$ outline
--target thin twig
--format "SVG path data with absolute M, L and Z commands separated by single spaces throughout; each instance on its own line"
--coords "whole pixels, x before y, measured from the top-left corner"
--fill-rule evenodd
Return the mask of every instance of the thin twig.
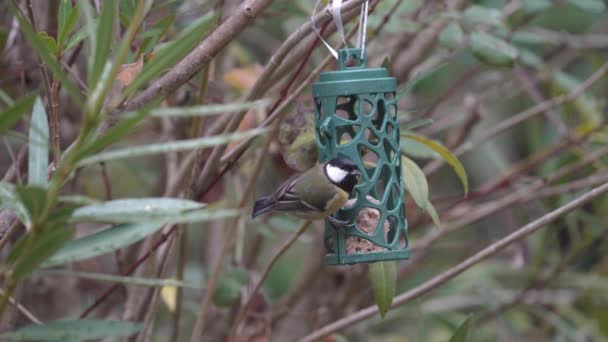
M 9 303 L 17 308 L 17 310 L 23 314 L 25 316 L 32 322 L 39 325 L 43 324 L 44 323 L 40 320 L 30 311 L 11 296 L 9 296 Z M 0 288 L 0 294 L 4 294 L 4 290 Z
M 574 100 L 582 94 L 597 81 L 601 79 L 608 70 L 608 62 L 606 62 L 587 79 L 570 92 L 566 94 L 555 97 L 533 106 L 502 121 L 496 125 L 485 131 L 478 136 L 464 143 L 457 149 L 453 152 L 456 156 L 460 156 L 470 151 L 475 147 L 490 139 L 495 137 L 513 127 L 525 121 L 554 107 Z M 425 174 L 430 174 L 435 172 L 445 163 L 441 160 L 437 160 L 424 168 Z
M 213 268 L 213 270 L 207 282 L 197 318 L 190 340 L 192 342 L 198 342 L 204 330 L 209 309 L 213 293 L 216 287 L 224 265 L 225 260 L 235 237 L 240 217 L 236 217 L 230 224 L 224 239 L 224 244 Z M 250 199 L 257 181 L 272 141 L 278 132 L 280 124 L 280 120 L 275 124 L 274 128 L 267 137 L 260 156 L 257 161 L 254 167 L 250 178 L 242 194 L 238 208 L 244 208 Z
M 253 303 L 257 293 L 273 267 L 279 259 L 304 232 L 312 222 L 308 220 L 303 222 L 296 232 L 287 240 L 283 244 L 273 256 L 263 271 L 257 282 L 254 286 L 244 306 L 242 306 L 233 322 L 228 339 L 228 342 L 234 342 L 237 337 L 241 323 L 246 316 Z
M 605 183 L 563 206 L 558 208 L 527 224 L 509 235 L 490 245 L 458 264 L 440 274 L 404 293 L 396 297 L 393 302 L 392 307 L 396 307 L 409 302 L 414 299 L 431 291 L 467 270 L 473 266 L 495 255 L 514 242 L 524 239 L 548 224 L 560 218 L 600 196 L 608 192 L 608 183 Z M 373 316 L 378 312 L 377 306 L 370 306 L 355 313 L 325 326 L 300 340 L 302 342 L 307 342 L 314 341 L 342 329 Z

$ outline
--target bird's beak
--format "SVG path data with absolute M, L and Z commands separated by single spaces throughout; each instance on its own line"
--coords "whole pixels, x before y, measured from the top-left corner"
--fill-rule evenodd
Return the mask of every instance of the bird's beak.
M 361 172 L 358 170 L 354 170 L 353 173 L 359 176 L 361 176 Z

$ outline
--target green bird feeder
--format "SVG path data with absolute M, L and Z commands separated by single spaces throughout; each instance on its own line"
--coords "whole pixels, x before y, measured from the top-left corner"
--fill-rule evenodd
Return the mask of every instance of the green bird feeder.
M 326 219 L 324 238 L 327 254 L 324 260 L 326 264 L 339 265 L 409 258 L 404 192 L 401 165 L 396 92 L 396 79 L 389 76 L 386 68 L 368 68 L 361 49 L 343 49 L 338 52 L 339 71 L 322 72 L 320 81 L 313 84 L 313 95 L 315 102 L 315 118 L 316 134 L 320 163 L 339 156 L 348 158 L 357 163 L 362 175 L 362 180 L 355 188 L 348 204 L 334 216 L 339 219 L 354 223 L 343 227 L 335 227 Z

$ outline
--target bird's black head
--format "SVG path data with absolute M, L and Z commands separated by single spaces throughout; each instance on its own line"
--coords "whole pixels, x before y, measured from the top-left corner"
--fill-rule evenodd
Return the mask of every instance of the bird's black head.
M 325 164 L 324 169 L 326 175 L 331 182 L 350 194 L 357 183 L 357 176 L 360 175 L 360 171 L 355 163 L 349 159 L 343 157 L 339 157 L 330 160 Z

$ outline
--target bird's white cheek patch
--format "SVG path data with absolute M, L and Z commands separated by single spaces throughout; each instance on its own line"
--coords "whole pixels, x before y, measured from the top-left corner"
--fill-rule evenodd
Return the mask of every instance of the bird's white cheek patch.
M 346 177 L 347 173 L 347 172 L 343 170 L 338 167 L 327 165 L 326 168 L 327 174 L 331 181 L 335 183 L 340 183 Z

